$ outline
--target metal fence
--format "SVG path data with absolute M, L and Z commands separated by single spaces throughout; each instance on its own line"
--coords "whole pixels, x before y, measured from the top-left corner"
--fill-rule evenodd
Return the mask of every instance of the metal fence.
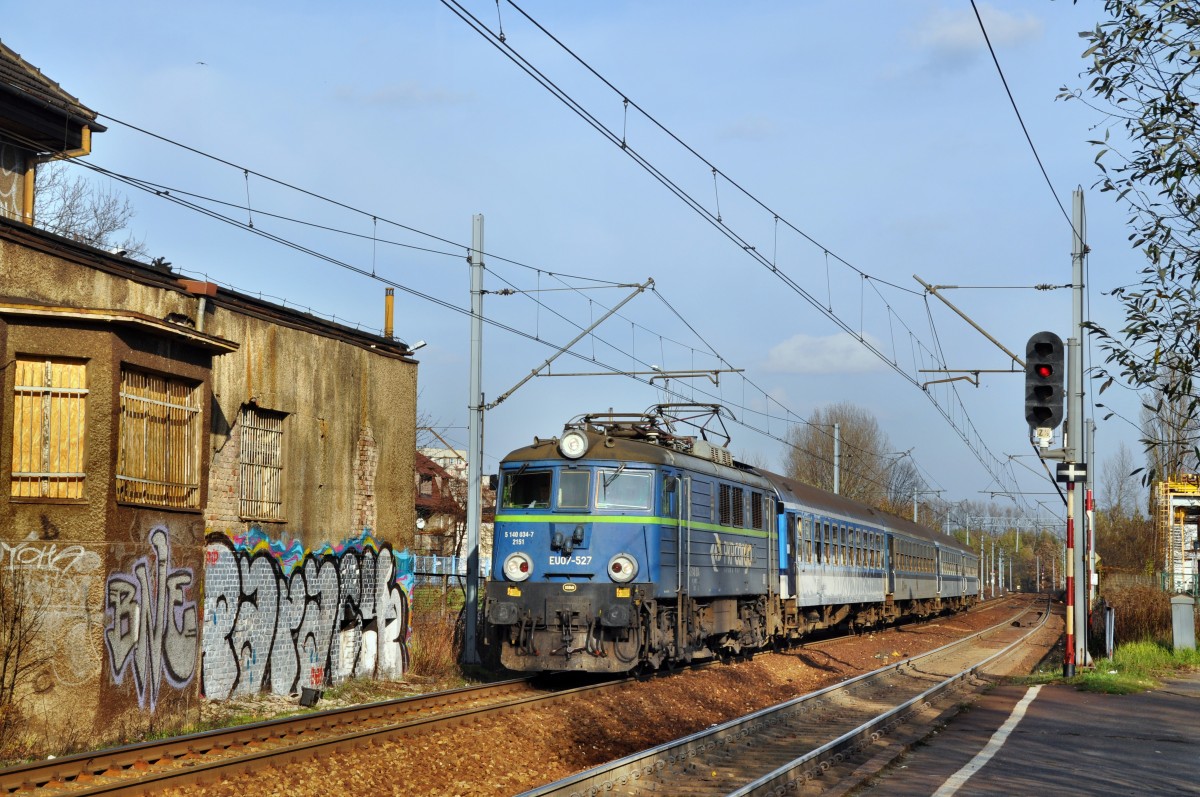
M 414 612 L 459 612 L 463 603 L 467 569 L 465 557 L 415 555 L 413 559 L 414 590 L 413 607 Z M 491 572 L 491 560 L 481 557 L 479 577 L 481 581 L 489 577 Z

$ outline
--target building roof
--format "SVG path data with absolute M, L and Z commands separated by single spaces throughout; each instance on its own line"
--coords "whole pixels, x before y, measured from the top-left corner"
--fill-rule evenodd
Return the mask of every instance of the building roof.
M 170 269 L 170 263 L 147 264 L 93 247 L 0 216 L 0 243 L 7 241 L 86 267 L 159 288 L 206 296 L 213 305 L 348 343 L 371 351 L 379 356 L 403 359 L 413 362 L 411 348 L 404 342 L 328 320 L 317 315 L 277 304 L 215 284 L 189 279 Z M 9 286 L 0 282 L 0 301 L 19 304 L 27 302 L 30 297 L 8 290 Z M 82 308 L 91 311 L 116 308 Z
M 92 132 L 102 132 L 107 129 L 96 121 L 97 113 L 90 109 L 10 48 L 0 41 L 0 118 L 0 129 L 12 134 L 19 142 L 33 149 L 45 152 L 63 152 L 80 148 L 82 144 L 82 128 L 87 127 Z M 68 125 L 63 125 L 64 117 Z

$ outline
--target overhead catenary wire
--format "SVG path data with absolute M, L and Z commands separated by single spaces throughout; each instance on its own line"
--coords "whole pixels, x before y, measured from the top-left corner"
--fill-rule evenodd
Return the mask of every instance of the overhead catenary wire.
M 524 57 L 507 41 L 500 41 L 488 26 L 455 0 L 442 0 L 443 4 L 485 40 L 593 128 L 627 155 L 691 209 L 770 271 L 817 310 L 874 354 L 891 369 L 915 386 L 921 386 L 915 376 L 904 371 L 873 344 L 814 297 L 789 275 L 760 253 L 716 213 L 711 211 L 652 163 L 627 141 L 606 126 L 593 114 Z M 974 432 L 960 428 L 952 414 L 938 402 L 931 392 L 925 391 L 926 396 L 951 427 L 955 430 L 994 480 L 1000 480 L 1001 461 Z M 774 213 L 693 149 L 647 114 L 631 99 L 630 104 L 709 168 L 769 212 Z M 515 4 L 510 2 L 517 11 L 623 100 L 628 98 L 628 94 L 620 91 Z M 800 235 L 822 249 L 829 257 L 829 250 L 791 224 Z M 964 416 L 966 412 L 957 393 L 952 392 Z M 898 286 L 892 287 L 916 295 L 916 291 Z M 918 339 L 909 330 L 911 339 Z
M 469 315 L 469 311 L 444 300 L 381 276 L 373 264 L 370 269 L 357 266 L 265 230 L 261 225 L 255 226 L 248 205 L 230 202 L 112 171 L 93 161 L 73 160 L 76 164 L 115 181 L 143 191 L 184 208 L 259 236 L 276 243 L 379 282 L 456 312 Z M 375 238 L 370 236 L 275 213 L 259 208 L 252 212 L 263 218 L 270 218 L 362 239 L 400 246 L 428 253 L 459 258 L 459 254 Z M 491 319 L 484 319 L 492 326 L 545 345 L 555 345 L 550 341 L 544 340 L 537 332 L 529 333 Z M 748 430 L 757 432 L 792 448 L 798 448 L 792 439 L 778 436 L 744 421 L 735 421 Z M 595 357 L 589 358 L 574 352 L 568 352 L 572 356 L 620 375 L 624 369 L 606 363 Z M 574 278 L 562 272 L 548 272 L 503 258 L 495 258 L 500 261 L 535 270 L 539 275 L 545 273 L 566 284 L 564 278 Z M 204 206 L 201 202 L 247 213 L 245 221 Z M 672 307 L 672 311 L 690 331 L 700 337 L 695 327 Z M 721 363 L 733 367 L 705 340 L 709 353 Z M 539 306 L 551 312 L 563 321 L 574 324 L 569 318 L 537 301 Z M 780 419 L 790 423 L 809 423 L 789 411 L 789 416 Z M 628 287 L 627 283 L 593 280 L 603 283 L 603 287 Z M 561 289 L 579 293 L 582 289 L 578 285 Z M 815 452 L 805 451 L 807 455 L 819 460 L 825 459 Z M 667 306 L 671 306 L 660 291 L 653 291 Z M 753 388 L 766 396 L 766 391 L 756 384 L 749 382 Z M 702 395 L 715 400 L 721 397 L 700 390 Z M 615 351 L 621 351 L 619 347 L 607 341 L 602 341 Z M 741 410 L 747 409 L 743 402 L 734 408 Z M 632 325 L 645 330 L 644 326 L 630 320 Z M 259 174 L 253 170 L 243 169 L 244 173 Z M 529 293 L 512 287 L 512 292 Z M 647 380 L 637 379 L 649 385 Z M 668 339 L 660 334 L 660 339 Z M 511 286 L 511 282 L 502 280 Z

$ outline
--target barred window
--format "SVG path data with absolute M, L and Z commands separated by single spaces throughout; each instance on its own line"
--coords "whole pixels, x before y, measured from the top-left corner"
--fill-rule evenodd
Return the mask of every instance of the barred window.
M 240 501 L 240 516 L 244 519 L 283 520 L 282 489 L 284 413 L 259 408 L 252 405 L 244 405 L 239 416 L 240 432 L 239 471 Z
M 732 510 L 732 526 L 740 528 L 745 526 L 745 511 L 744 490 L 740 488 L 732 488 L 733 503 Z
M 16 358 L 15 363 L 13 426 L 13 442 L 10 496 L 26 498 L 76 499 L 83 497 L 87 386 L 85 362 L 51 359 Z
M 724 484 L 719 484 L 719 524 L 724 525 L 732 525 L 732 520 L 731 497 L 732 489 L 730 485 Z
M 120 410 L 116 494 L 119 501 L 180 508 L 198 508 L 200 499 L 201 392 L 197 384 L 179 379 L 130 370 L 121 369 Z

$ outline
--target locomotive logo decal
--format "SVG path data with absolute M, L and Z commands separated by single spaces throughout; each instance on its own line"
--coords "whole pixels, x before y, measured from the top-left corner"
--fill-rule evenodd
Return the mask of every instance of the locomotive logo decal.
M 742 567 L 748 569 L 753 566 L 754 561 L 753 546 L 747 543 L 739 543 L 723 542 L 718 534 L 714 534 L 714 541 L 710 547 L 710 556 L 714 571 L 722 565 L 737 567 Z

